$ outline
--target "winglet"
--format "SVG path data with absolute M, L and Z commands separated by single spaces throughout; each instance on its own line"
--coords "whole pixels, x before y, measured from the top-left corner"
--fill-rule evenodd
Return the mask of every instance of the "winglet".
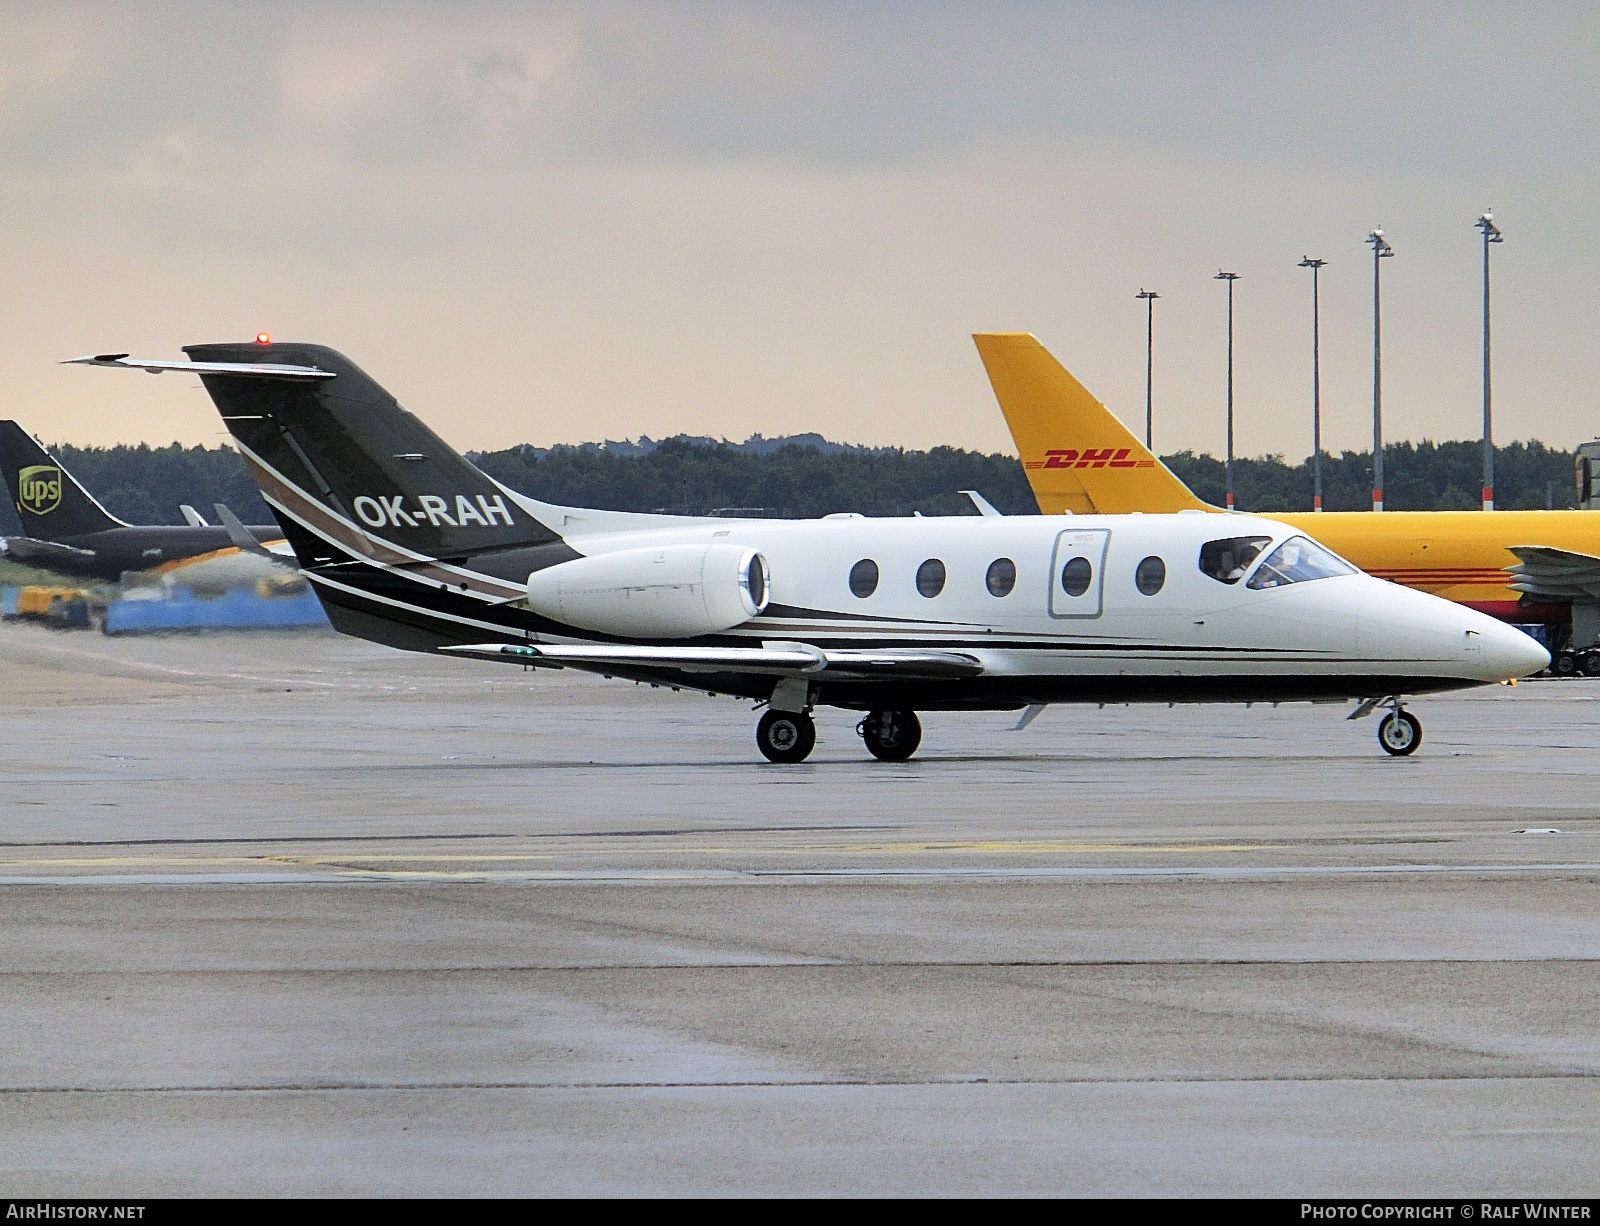
M 1156 512 L 1217 509 L 1201 501 L 1100 402 L 1093 397 L 1030 333 L 974 334 L 975 342 L 1022 459 L 1029 482 L 1043 514 Z
M 212 504 L 220 522 L 225 529 L 232 544 L 241 551 L 273 556 L 248 530 L 228 506 L 220 502 Z
M 996 508 L 976 490 L 967 489 L 959 492 L 967 496 L 974 506 L 980 516 L 989 517 L 1003 517 L 1003 513 Z

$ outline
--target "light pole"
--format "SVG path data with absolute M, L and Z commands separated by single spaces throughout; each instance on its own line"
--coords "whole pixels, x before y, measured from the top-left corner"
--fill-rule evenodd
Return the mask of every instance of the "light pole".
M 1483 470 L 1482 510 L 1494 511 L 1494 453 L 1492 441 L 1490 315 L 1490 244 L 1503 242 L 1503 235 L 1493 221 L 1492 211 L 1485 211 L 1474 223 L 1483 233 Z
M 1153 301 L 1161 295 L 1153 291 L 1148 291 L 1141 287 L 1135 298 L 1147 301 L 1147 338 L 1146 421 L 1145 444 L 1148 450 L 1152 447 L 1152 376 L 1153 354 Z
M 1313 458 L 1314 488 L 1313 506 L 1314 512 L 1321 512 L 1323 508 L 1323 493 L 1320 436 L 1320 346 L 1319 327 L 1320 323 L 1319 286 L 1320 269 L 1326 264 L 1326 260 L 1303 257 L 1298 266 L 1311 268 L 1313 275 Z
M 1233 284 L 1240 274 L 1220 270 L 1213 278 L 1227 282 L 1228 295 L 1227 336 L 1227 442 L 1226 465 L 1226 510 L 1233 511 L 1235 505 L 1234 482 L 1234 390 L 1233 367 Z
M 1380 275 L 1381 259 L 1393 256 L 1394 252 L 1380 228 L 1371 232 L 1365 241 L 1374 247 L 1374 281 L 1373 317 L 1374 339 L 1373 394 L 1373 481 L 1372 500 L 1373 510 L 1381 512 L 1384 508 L 1383 447 L 1381 409 L 1381 310 Z

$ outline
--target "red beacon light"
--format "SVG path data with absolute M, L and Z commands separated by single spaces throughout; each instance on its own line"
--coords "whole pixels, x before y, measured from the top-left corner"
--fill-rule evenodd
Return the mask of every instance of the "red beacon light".
M 256 333 L 255 342 L 260 345 L 266 345 L 271 343 L 271 338 L 269 333 L 264 331 Z

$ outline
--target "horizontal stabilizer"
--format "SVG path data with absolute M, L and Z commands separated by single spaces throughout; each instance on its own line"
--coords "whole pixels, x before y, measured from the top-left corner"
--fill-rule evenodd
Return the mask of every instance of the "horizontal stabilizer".
M 984 670 L 979 659 L 964 653 L 944 651 L 893 651 L 826 650 L 804 644 L 783 644 L 760 647 L 707 647 L 640 645 L 520 645 L 491 643 L 440 647 L 442 652 L 529 666 L 571 667 L 592 671 L 608 668 L 645 668 L 708 672 L 734 671 L 781 676 L 827 673 L 839 677 L 891 677 L 903 679 L 939 679 L 980 675 Z
M 168 372 L 283 379 L 295 381 L 331 379 L 336 377 L 335 372 L 323 370 L 317 367 L 285 364 L 146 360 L 131 359 L 127 354 L 105 354 L 85 356 L 66 360 L 61 364 L 79 364 L 141 370 L 155 375 Z
M 1510 587 L 1514 590 L 1549 599 L 1600 598 L 1600 556 L 1543 546 L 1514 546 L 1508 550 L 1518 558 L 1518 564 L 1504 568 L 1512 577 Z

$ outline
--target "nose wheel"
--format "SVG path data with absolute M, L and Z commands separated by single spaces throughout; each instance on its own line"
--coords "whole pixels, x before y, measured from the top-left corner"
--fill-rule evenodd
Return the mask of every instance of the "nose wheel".
M 756 742 L 761 752 L 768 760 L 778 763 L 797 763 L 803 761 L 811 752 L 815 745 L 816 735 L 814 722 L 808 714 L 770 710 L 761 717 L 756 730 Z
M 1397 706 L 1381 719 L 1377 732 L 1379 744 L 1385 752 L 1393 756 L 1406 756 L 1412 754 L 1420 744 L 1422 739 L 1421 722 L 1414 716 Z
M 911 711 L 872 711 L 858 724 L 857 729 L 870 753 L 879 760 L 898 761 L 908 760 L 919 746 L 922 732 L 919 718 Z

